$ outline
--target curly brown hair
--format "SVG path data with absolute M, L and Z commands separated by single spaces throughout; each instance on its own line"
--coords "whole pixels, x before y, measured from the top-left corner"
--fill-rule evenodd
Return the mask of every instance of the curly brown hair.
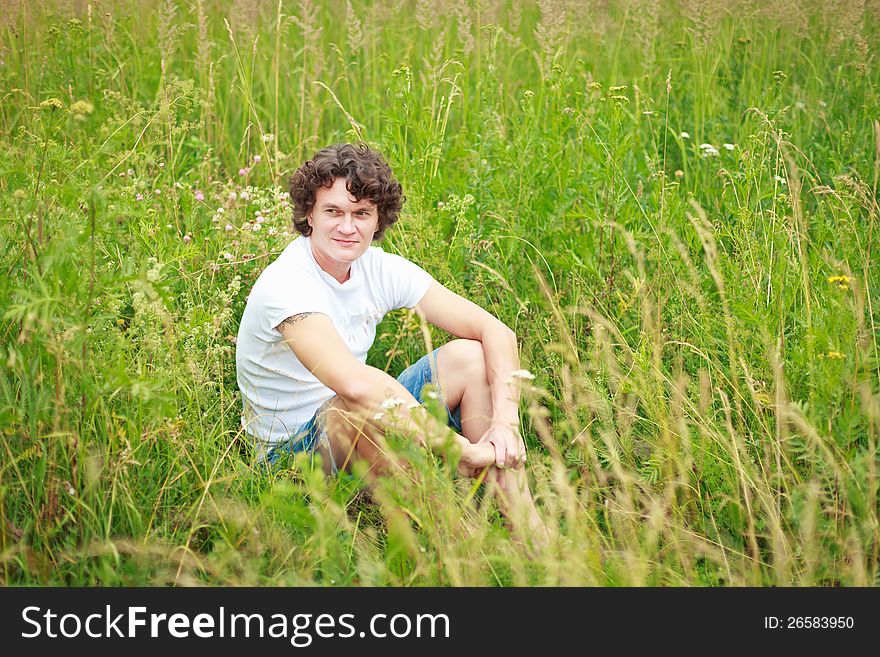
M 289 192 L 293 203 L 293 225 L 302 235 L 309 236 L 313 230 L 306 220 L 315 203 L 317 189 L 322 186 L 330 189 L 337 178 L 345 178 L 347 190 L 359 201 L 366 199 L 376 204 L 378 211 L 378 225 L 373 237 L 374 241 L 380 239 L 387 228 L 396 222 L 405 199 L 401 186 L 394 177 L 390 167 L 379 153 L 363 143 L 357 144 L 344 143 L 329 146 L 320 150 L 291 175 Z

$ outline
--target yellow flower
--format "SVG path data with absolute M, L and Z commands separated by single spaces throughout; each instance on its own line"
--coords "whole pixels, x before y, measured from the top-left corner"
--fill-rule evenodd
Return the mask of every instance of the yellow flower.
M 40 107 L 46 109 L 62 109 L 63 105 L 62 101 L 58 99 L 53 97 L 48 99 L 41 102 Z
M 825 356 L 829 359 L 843 359 L 846 357 L 843 353 L 835 351 L 829 351 Z
M 839 288 L 844 290 L 848 288 L 851 281 L 851 277 L 844 275 L 839 275 L 837 276 L 832 276 L 827 279 L 830 284 L 837 285 Z

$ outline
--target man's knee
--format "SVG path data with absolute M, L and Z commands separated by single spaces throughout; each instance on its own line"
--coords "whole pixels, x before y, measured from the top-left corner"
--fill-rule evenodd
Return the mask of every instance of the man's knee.
M 460 375 L 465 375 L 472 380 L 478 380 L 486 376 L 484 351 L 482 343 L 476 340 L 464 339 L 456 339 L 444 345 L 441 349 L 438 362 L 442 361 L 447 371 Z

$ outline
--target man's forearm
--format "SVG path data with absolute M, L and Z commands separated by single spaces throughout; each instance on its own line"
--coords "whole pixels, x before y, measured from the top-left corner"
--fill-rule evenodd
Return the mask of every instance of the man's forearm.
M 519 401 L 520 395 L 519 380 L 511 375 L 520 368 L 516 335 L 505 325 L 499 321 L 485 328 L 482 333 L 482 343 L 488 380 L 491 391 L 493 414 L 491 421 L 518 428 L 519 424 Z
M 353 393 L 339 395 L 350 407 L 362 412 L 366 419 L 374 422 L 394 420 L 393 424 L 407 435 L 412 435 L 422 445 L 431 449 L 443 446 L 450 439 L 462 445 L 467 442 L 465 438 L 459 435 L 431 415 L 400 382 L 383 371 L 366 365 L 361 383 Z

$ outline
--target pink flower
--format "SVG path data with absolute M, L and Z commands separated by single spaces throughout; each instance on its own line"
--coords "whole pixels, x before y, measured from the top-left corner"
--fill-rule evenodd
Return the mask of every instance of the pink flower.
M 187 234 L 183 236 L 183 242 L 187 244 L 191 242 L 192 238 L 191 239 L 190 235 Z
M 233 230 L 233 226 L 230 224 L 226 224 L 225 229 L 227 232 Z
M 140 201 L 144 199 L 144 198 L 143 194 L 139 193 L 135 197 L 137 201 Z
M 258 214 L 256 217 L 255 221 L 257 222 L 257 225 L 262 224 L 265 220 L 266 219 L 262 216 Z
M 246 166 L 245 168 L 241 168 L 239 171 L 239 176 L 244 176 L 248 174 L 249 170 Z
M 259 163 L 261 160 L 261 156 L 259 155 L 254 155 L 253 158 L 253 162 L 255 163 Z
M 197 189 L 194 194 L 195 199 L 200 202 L 204 201 L 205 196 L 203 192 L 202 191 Z

